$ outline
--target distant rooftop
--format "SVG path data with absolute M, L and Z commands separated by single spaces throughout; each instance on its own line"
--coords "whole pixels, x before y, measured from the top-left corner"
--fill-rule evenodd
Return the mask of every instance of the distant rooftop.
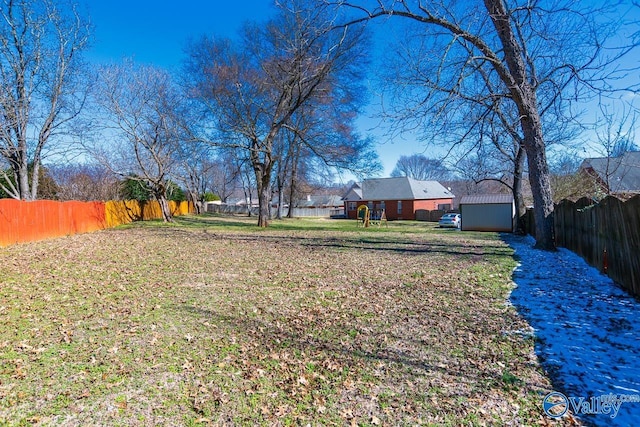
M 413 200 L 454 198 L 455 196 L 446 188 L 436 181 L 421 181 L 406 177 L 395 177 L 391 178 L 378 178 L 365 180 L 361 183 L 357 183 L 352 186 L 344 199 L 348 201 L 363 200 Z
M 593 170 L 601 181 L 609 186 L 609 190 L 613 193 L 631 193 L 640 192 L 640 152 L 628 152 L 620 157 L 613 157 L 591 158 L 585 159 L 580 167 L 583 169 L 589 169 Z

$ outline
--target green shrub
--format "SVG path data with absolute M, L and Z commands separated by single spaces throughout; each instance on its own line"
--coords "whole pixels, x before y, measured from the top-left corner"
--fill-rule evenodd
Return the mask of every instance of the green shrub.
M 214 194 L 210 192 L 205 192 L 203 196 L 203 200 L 206 202 L 209 202 L 218 201 L 222 199 L 217 195 Z

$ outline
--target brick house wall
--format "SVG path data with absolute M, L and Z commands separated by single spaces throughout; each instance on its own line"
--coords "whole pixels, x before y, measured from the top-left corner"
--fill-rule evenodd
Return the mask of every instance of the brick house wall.
M 400 220 L 398 219 L 412 220 L 416 220 L 416 210 L 436 210 L 443 205 L 450 205 L 449 210 L 453 205 L 453 198 L 447 198 L 445 199 L 411 200 L 384 200 L 384 207 L 387 220 Z M 362 205 L 374 206 L 374 209 L 378 209 L 382 205 L 382 201 L 372 201 L 361 200 L 357 201 L 345 201 L 345 212 L 348 219 L 356 219 L 357 215 L 357 208 Z

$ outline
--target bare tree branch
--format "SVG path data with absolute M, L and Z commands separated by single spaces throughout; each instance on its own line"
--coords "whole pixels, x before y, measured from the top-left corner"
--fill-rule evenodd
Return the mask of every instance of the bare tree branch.
M 40 0 L 21 0 L 1 3 L 0 13 L 0 153 L 11 167 L 16 189 L 6 189 L 15 198 L 31 200 L 37 198 L 40 167 L 45 150 L 56 135 L 68 131 L 68 127 L 77 117 L 84 105 L 87 88 L 82 86 L 82 77 L 79 54 L 87 47 L 89 40 L 89 27 L 74 4 L 64 1 Z

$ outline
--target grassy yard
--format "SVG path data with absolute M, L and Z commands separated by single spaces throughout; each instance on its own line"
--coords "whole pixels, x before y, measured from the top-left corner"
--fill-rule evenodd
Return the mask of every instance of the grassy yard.
M 180 217 L 174 225 L 150 222 L 89 234 L 0 248 L 0 425 L 417 425 L 447 425 L 546 424 L 540 402 L 550 386 L 533 353 L 533 341 L 516 332 L 527 326 L 506 301 L 515 264 L 510 248 L 493 233 L 480 234 L 438 229 L 431 223 L 390 222 L 387 228 L 357 228 L 353 220 L 277 220 L 268 230 L 257 229 L 252 218 Z

